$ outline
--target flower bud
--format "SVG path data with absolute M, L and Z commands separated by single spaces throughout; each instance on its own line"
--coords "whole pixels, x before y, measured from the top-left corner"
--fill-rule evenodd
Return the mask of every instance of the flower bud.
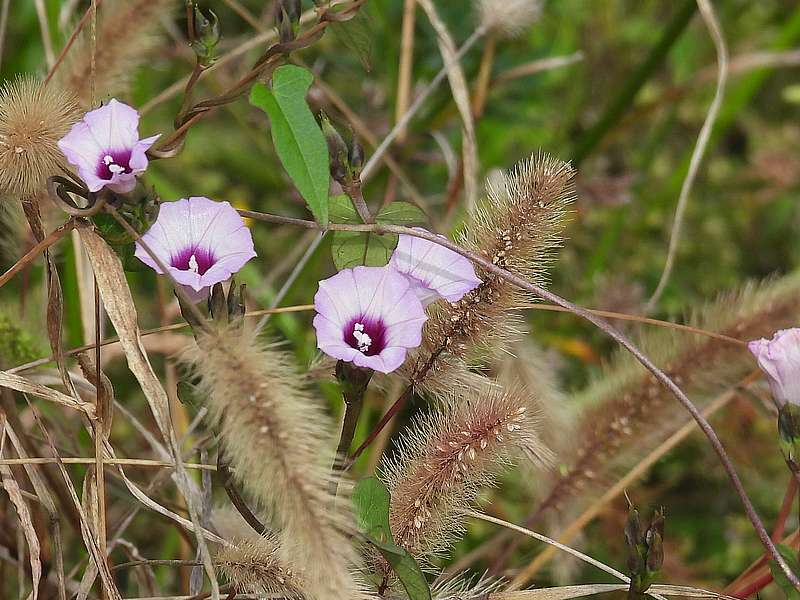
M 199 64 L 205 67 L 210 66 L 216 59 L 216 48 L 220 39 L 219 20 L 215 13 L 209 9 L 204 11 L 195 5 L 194 10 L 194 27 L 195 37 L 191 44 L 191 46 L 197 56 Z
M 359 178 L 364 159 L 364 150 L 358 139 L 354 137 L 350 148 L 348 157 L 350 168 L 354 178 Z
M 342 185 L 346 185 L 350 172 L 349 150 L 344 140 L 325 114 L 321 112 L 320 117 L 322 130 L 328 146 L 330 161 L 330 173 L 333 179 Z
M 301 4 L 300 0 L 280 0 L 276 3 L 275 10 L 275 19 L 278 28 L 280 43 L 286 43 L 295 40 L 299 27 L 299 23 L 301 11 Z
M 648 545 L 648 549 L 646 565 L 648 576 L 652 578 L 662 567 L 664 558 L 662 536 L 657 532 L 653 532 Z

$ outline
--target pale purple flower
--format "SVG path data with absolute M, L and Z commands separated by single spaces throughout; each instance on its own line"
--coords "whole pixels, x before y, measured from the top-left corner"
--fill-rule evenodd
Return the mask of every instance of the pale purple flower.
M 317 334 L 317 345 L 324 352 L 332 357 L 385 373 L 392 372 L 404 363 L 407 350 L 419 346 L 422 338 L 422 328 L 427 317 L 407 278 L 387 267 L 360 267 L 342 270 L 332 277 L 319 282 L 319 288 L 313 300 L 317 314 L 312 322 Z
M 401 234 L 396 248 L 389 262 L 389 266 L 409 278 L 412 287 L 422 303 L 426 305 L 441 297 L 450 302 L 455 302 L 482 283 L 477 276 L 470 261 L 461 255 L 436 243 L 415 236 Z M 419 231 L 426 231 L 420 228 L 414 228 Z
M 788 403 L 800 406 L 800 327 L 777 331 L 770 341 L 764 338 L 748 342 L 748 348 L 757 358 L 760 368 L 766 373 L 775 401 L 781 406 Z
M 206 296 L 211 286 L 224 281 L 243 267 L 245 263 L 256 255 L 251 234 L 238 212 L 227 202 L 213 201 L 204 197 L 191 197 L 161 204 L 157 220 L 141 239 L 166 267 L 173 279 L 183 287 L 192 300 L 199 301 Z M 134 255 L 160 274 L 164 273 L 138 240 Z
M 112 98 L 108 104 L 85 114 L 58 143 L 60 149 L 74 167 L 91 192 L 96 192 L 106 187 L 117 193 L 128 193 L 135 187 L 137 175 L 145 171 L 148 164 L 146 152 L 160 136 L 158 135 L 140 140 L 138 131 L 139 115 L 135 109 Z

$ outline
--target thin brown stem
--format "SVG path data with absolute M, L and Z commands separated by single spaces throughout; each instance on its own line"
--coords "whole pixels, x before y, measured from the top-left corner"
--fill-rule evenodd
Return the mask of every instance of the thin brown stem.
M 49 247 L 53 245 L 73 229 L 75 226 L 75 221 L 71 219 L 57 228 L 46 237 L 39 242 L 4 273 L 0 277 L 0 288 L 4 285 L 19 272 L 27 266 Z
M 254 531 L 260 535 L 264 534 L 268 531 L 266 527 L 251 510 L 241 495 L 233 480 L 233 476 L 228 467 L 228 464 L 221 449 L 218 451 L 217 471 L 221 476 L 224 488 L 231 502 L 242 517 Z
M 59 54 L 49 71 L 44 81 L 45 86 L 50 81 L 57 70 L 60 66 L 79 35 L 89 20 L 95 9 L 101 5 L 103 0 L 97 0 L 93 6 L 88 7 L 83 16 L 78 23 L 64 47 Z

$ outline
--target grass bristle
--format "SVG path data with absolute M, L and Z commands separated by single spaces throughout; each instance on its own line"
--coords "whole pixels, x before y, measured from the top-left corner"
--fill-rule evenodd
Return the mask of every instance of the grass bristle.
M 222 548 L 218 553 L 215 561 L 218 568 L 237 591 L 255 594 L 261 594 L 294 600 L 303 598 L 302 584 L 300 576 L 281 561 L 278 542 L 274 537 L 256 537 L 235 541 L 233 546 Z
M 539 512 L 554 508 L 564 511 L 567 504 L 579 501 L 590 492 L 607 483 L 616 467 L 627 458 L 627 452 L 634 446 L 639 457 L 664 439 L 689 418 L 671 394 L 628 355 L 621 354 L 604 371 L 602 377 L 573 401 L 583 409 L 575 435 L 568 437 L 557 451 L 565 466 L 564 473 L 555 480 L 539 508 Z M 640 347 L 701 407 L 709 398 L 709 389 L 715 393 L 732 387 L 756 367 L 746 347 L 710 337 L 663 330 L 645 337 Z M 745 340 L 771 335 L 775 330 L 797 324 L 800 301 L 800 272 L 760 286 L 749 286 L 738 292 L 725 296 L 703 309 L 691 322 L 699 328 Z
M 19 198 L 27 198 L 46 187 L 47 178 L 61 173 L 66 161 L 56 143 L 66 134 L 79 117 L 74 97 L 51 82 L 47 87 L 39 80 L 30 76 L 23 76 L 4 84 L 0 90 L 0 193 Z
M 163 28 L 160 21 L 178 6 L 177 0 L 126 0 L 104 3 L 99 10 L 95 44 L 91 43 L 91 28 L 86 26 L 61 67 L 56 73 L 56 78 L 64 87 L 78 95 L 81 105 L 88 110 L 96 101 L 119 95 L 125 96 L 136 69 L 146 61 L 159 41 Z M 92 46 L 96 51 L 92 65 Z
M 305 378 L 293 364 L 291 356 L 275 348 L 262 345 L 251 334 L 234 329 L 200 335 L 197 349 L 190 357 L 208 399 L 208 406 L 213 423 L 220 429 L 222 446 L 236 478 L 242 487 L 270 516 L 277 529 L 281 561 L 287 564 L 302 566 L 305 596 L 318 600 L 367 597 L 353 574 L 360 560 L 350 538 L 355 529 L 347 497 L 334 498 L 330 466 L 333 461 L 332 424 L 309 393 Z
M 494 264 L 536 283 L 545 284 L 545 273 L 553 260 L 553 251 L 560 246 L 562 225 L 568 207 L 574 197 L 574 172 L 569 164 L 539 152 L 517 165 L 513 171 L 490 180 L 487 184 L 488 197 L 479 207 L 464 231 L 461 241 L 463 246 L 484 256 Z M 525 293 L 500 277 L 476 266 L 476 272 L 484 282 L 456 303 L 438 302 L 429 307 L 422 348 L 407 368 L 412 381 L 425 387 L 430 379 L 444 379 L 454 366 L 450 357 L 464 357 L 481 350 L 493 349 L 517 341 L 521 332 L 521 322 L 512 307 L 530 299 Z
M 453 540 L 463 532 L 461 509 L 474 505 L 481 487 L 492 485 L 500 472 L 521 457 L 536 462 L 546 461 L 550 454 L 538 439 L 538 417 L 529 407 L 525 396 L 514 391 L 492 390 L 476 396 L 469 396 L 458 403 L 441 406 L 415 421 L 399 441 L 396 455 L 383 467 L 382 476 L 390 490 L 392 498 L 390 520 L 395 543 L 403 546 L 416 557 L 426 561 L 443 554 Z

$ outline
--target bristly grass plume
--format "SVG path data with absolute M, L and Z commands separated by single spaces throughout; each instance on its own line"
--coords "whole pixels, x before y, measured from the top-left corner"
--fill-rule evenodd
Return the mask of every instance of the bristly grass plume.
M 127 96 L 129 84 L 137 68 L 147 60 L 150 52 L 155 48 L 164 29 L 160 20 L 178 6 L 177 0 L 127 0 L 104 3 L 98 13 L 96 40 L 92 45 L 90 28 L 86 27 L 60 69 L 56 73 L 56 78 L 64 87 L 78 95 L 81 105 L 85 108 L 96 108 L 96 102 L 112 96 Z M 94 66 L 91 54 L 93 44 L 95 48 Z
M 330 468 L 333 460 L 332 425 L 309 392 L 304 377 L 293 365 L 291 356 L 273 347 L 265 347 L 250 333 L 234 329 L 199 334 L 197 349 L 188 357 L 200 379 L 200 387 L 207 394 L 210 416 L 220 432 L 222 448 L 236 479 L 247 493 L 266 511 L 278 533 L 281 563 L 303 569 L 304 589 L 307 598 L 318 600 L 368 597 L 353 574 L 360 560 L 349 536 L 355 531 L 347 498 L 334 498 Z
M 30 76 L 23 76 L 5 83 L 0 90 L 0 193 L 18 198 L 27 198 L 45 188 L 47 178 L 61 173 L 67 163 L 57 145 L 58 140 L 66 134 L 79 117 L 75 100 L 71 95 L 52 83 L 46 86 L 37 78 Z
M 303 596 L 301 576 L 281 562 L 279 546 L 277 541 L 273 536 L 253 537 L 234 541 L 234 546 L 222 548 L 218 553 L 215 561 L 218 568 L 237 591 L 241 592 L 285 598 L 292 600 L 300 600 Z
M 664 439 L 688 418 L 677 405 L 673 396 L 628 355 L 620 353 L 599 379 L 573 401 L 582 408 L 575 434 L 564 440 L 565 444 L 556 450 L 565 467 L 553 482 L 538 509 L 539 513 L 555 507 L 562 512 L 587 498 L 587 492 L 608 485 L 615 468 L 625 461 L 634 446 L 638 457 Z M 729 389 L 753 370 L 754 364 L 746 348 L 720 339 L 678 332 L 661 330 L 644 338 L 640 347 L 679 385 L 700 404 L 709 399 L 709 393 Z M 699 328 L 744 340 L 750 340 L 796 323 L 800 301 L 800 271 L 759 286 L 748 286 L 736 293 L 726 295 L 701 310 L 690 322 Z
M 538 153 L 519 163 L 512 171 L 487 182 L 488 198 L 480 205 L 463 232 L 460 240 L 463 246 L 489 259 L 496 265 L 539 284 L 545 283 L 545 274 L 553 259 L 554 250 L 560 246 L 564 217 L 575 195 L 573 170 L 569 164 L 542 153 Z M 496 275 L 476 267 L 477 274 L 484 282 L 455 303 L 437 302 L 429 307 L 422 348 L 406 368 L 410 380 L 437 396 L 459 385 L 447 375 L 455 377 L 461 372 L 460 358 L 471 357 L 475 350 L 489 350 L 515 342 L 520 332 L 520 324 L 513 308 L 520 303 L 532 300 L 527 294 Z
M 504 468 L 515 464 L 521 457 L 537 463 L 549 460 L 550 454 L 538 438 L 538 417 L 529 407 L 527 396 L 516 391 L 495 389 L 465 399 L 461 402 L 438 407 L 415 421 L 399 442 L 396 455 L 383 466 L 382 475 L 391 493 L 390 523 L 395 541 L 417 558 L 426 561 L 445 553 L 453 540 L 463 534 L 463 517 L 461 510 L 474 504 L 482 487 L 492 485 Z
M 525 32 L 541 15 L 542 5 L 541 0 L 478 0 L 477 5 L 480 23 L 503 37 L 514 38 Z

